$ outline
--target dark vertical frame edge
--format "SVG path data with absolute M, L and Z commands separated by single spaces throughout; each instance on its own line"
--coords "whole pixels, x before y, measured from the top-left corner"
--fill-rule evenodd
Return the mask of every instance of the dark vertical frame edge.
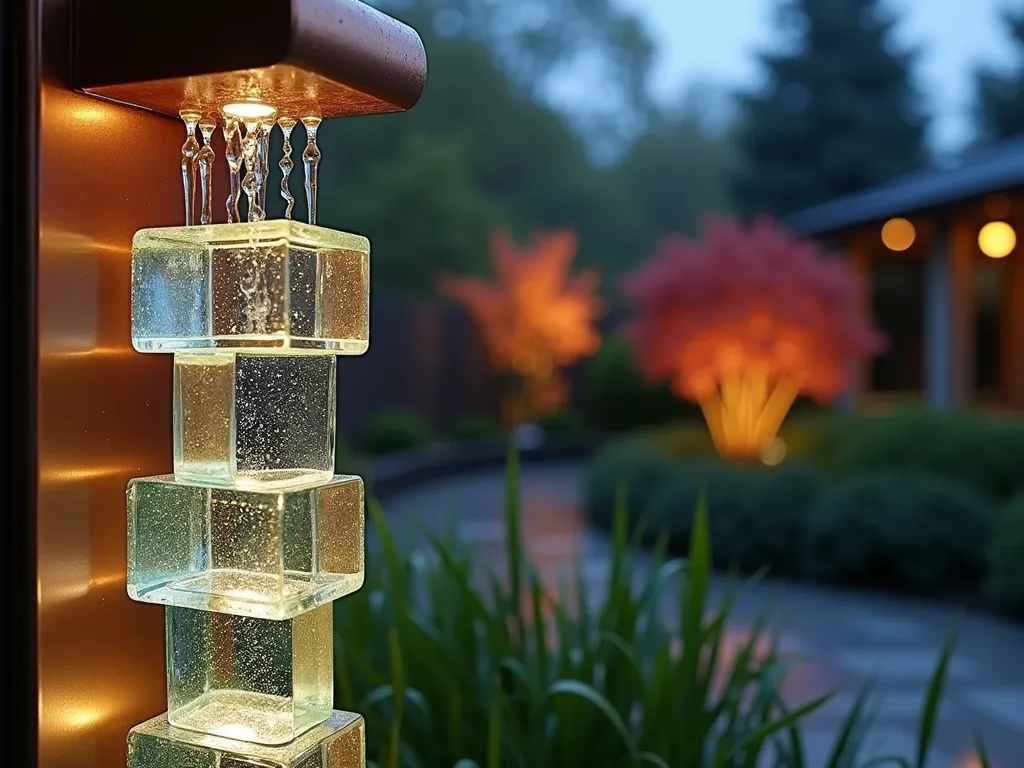
M 14 762 L 25 766 L 38 764 L 37 542 L 37 481 L 38 477 L 36 384 L 38 360 L 36 294 L 38 235 L 39 106 L 40 100 L 39 26 L 39 0 L 5 0 L 0 3 L 0 179 L 0 262 L 2 266 L 5 353 L 0 366 L 3 378 L 4 413 L 2 458 L 6 508 L 3 513 L 2 543 L 3 579 L 6 589 L 4 642 L 0 644 L 6 657 L 3 685 L 8 706 L 5 718 L 5 752 L 14 747 Z

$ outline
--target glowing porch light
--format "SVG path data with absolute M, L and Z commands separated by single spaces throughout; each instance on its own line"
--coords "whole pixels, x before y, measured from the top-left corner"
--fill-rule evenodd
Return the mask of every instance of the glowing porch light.
M 904 251 L 912 246 L 916 238 L 916 230 L 912 222 L 904 218 L 892 218 L 883 225 L 881 232 L 881 238 L 884 245 L 890 250 L 899 252 Z
M 241 120 L 258 120 L 271 117 L 276 114 L 276 109 L 266 104 L 259 102 L 240 102 L 225 105 L 222 110 L 225 115 Z
M 981 251 L 990 258 L 999 259 L 1006 257 L 1013 251 L 1016 245 L 1016 233 L 1011 225 L 1003 221 L 992 221 L 982 227 L 978 235 L 978 244 Z

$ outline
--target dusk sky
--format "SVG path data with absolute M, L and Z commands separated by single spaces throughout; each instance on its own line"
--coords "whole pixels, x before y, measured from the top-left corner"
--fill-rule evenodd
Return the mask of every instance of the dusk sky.
M 649 31 L 660 46 L 654 92 L 664 98 L 673 98 L 691 81 L 710 81 L 727 87 L 757 82 L 758 72 L 753 52 L 771 44 L 775 37 L 773 14 L 779 0 L 620 0 L 624 8 L 635 9 L 648 21 Z M 1014 52 L 997 15 L 1008 1 L 1020 3 L 1024 0 L 889 0 L 904 20 L 899 29 L 903 41 L 924 47 L 919 75 L 921 89 L 929 100 L 937 119 L 931 140 L 939 151 L 955 150 L 970 137 L 971 125 L 968 111 L 972 94 L 972 71 L 976 63 L 1008 64 L 1014 60 Z

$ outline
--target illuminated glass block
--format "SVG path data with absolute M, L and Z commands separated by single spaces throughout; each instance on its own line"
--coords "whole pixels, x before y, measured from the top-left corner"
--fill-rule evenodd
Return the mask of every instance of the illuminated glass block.
M 213 348 L 273 352 L 331 351 L 337 354 L 362 354 L 368 347 L 369 309 L 369 244 L 366 238 L 287 220 L 139 230 L 134 237 L 132 249 L 132 334 L 134 347 L 141 352 L 166 352 L 185 349 Z
M 273 356 L 214 352 L 175 353 L 174 378 L 174 473 L 178 480 L 252 488 L 307 484 L 330 479 L 333 474 L 335 455 L 335 402 L 336 358 L 332 355 Z
M 177 481 L 171 476 L 132 479 L 128 486 L 128 594 L 135 600 L 269 619 L 286 619 L 360 589 L 364 578 L 364 489 L 360 477 L 336 476 L 327 484 L 269 492 L 194 485 Z
M 333 698 L 332 607 L 329 603 L 288 620 L 276 621 L 175 607 L 166 608 L 166 636 L 168 696 L 168 720 L 172 726 L 227 738 L 272 745 L 286 743 L 330 717 Z
M 166 715 L 161 715 L 137 726 L 130 731 L 127 740 L 127 768 L 366 768 L 364 720 L 359 715 L 334 710 L 325 722 L 308 731 L 293 742 L 280 747 L 259 745 L 180 729 L 170 726 Z

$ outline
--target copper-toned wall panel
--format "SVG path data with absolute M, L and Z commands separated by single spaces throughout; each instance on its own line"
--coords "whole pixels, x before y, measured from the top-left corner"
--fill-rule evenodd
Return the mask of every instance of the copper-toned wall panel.
M 171 372 L 169 356 L 136 354 L 130 345 L 130 241 L 140 227 L 181 223 L 182 209 L 177 173 L 182 127 L 176 122 L 74 93 L 68 87 L 68 0 L 44 0 L 40 40 L 45 80 L 42 90 L 40 132 L 38 308 L 39 348 L 38 412 L 39 470 L 38 507 L 39 755 L 44 768 L 107 768 L 124 764 L 124 738 L 129 727 L 166 709 L 161 609 L 130 602 L 125 591 L 126 534 L 125 485 L 129 477 L 164 472 L 171 468 L 170 400 Z

